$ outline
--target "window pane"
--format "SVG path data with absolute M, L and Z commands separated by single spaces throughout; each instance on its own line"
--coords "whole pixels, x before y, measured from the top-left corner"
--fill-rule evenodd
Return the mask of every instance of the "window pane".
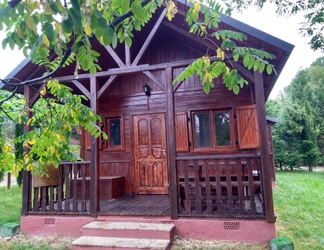
M 209 113 L 204 113 L 202 114 L 196 114 L 194 115 L 195 127 L 196 147 L 211 147 L 211 140 L 210 117 Z
M 109 142 L 110 140 L 110 145 L 111 147 L 116 146 L 121 146 L 120 125 L 120 120 L 118 119 L 110 119 L 109 121 L 110 133 Z
M 229 113 L 227 112 L 217 112 L 219 113 L 214 113 L 215 124 L 216 136 L 216 145 L 219 146 L 229 146 L 231 145 L 230 136 L 230 124 Z

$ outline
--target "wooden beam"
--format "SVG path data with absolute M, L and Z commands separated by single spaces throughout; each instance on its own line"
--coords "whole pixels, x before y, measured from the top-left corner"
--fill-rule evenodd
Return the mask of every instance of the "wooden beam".
M 131 64 L 131 57 L 130 48 L 126 45 L 126 41 L 125 44 L 125 58 L 126 66 L 130 66 Z
M 73 80 L 72 83 L 78 88 L 79 88 L 80 91 L 89 99 L 90 99 L 90 93 L 83 85 L 83 84 L 76 80 Z
M 105 47 L 108 52 L 112 57 L 118 65 L 120 67 L 124 67 L 125 65 L 124 63 L 117 54 L 114 50 L 110 45 L 106 46 Z
M 146 64 L 136 66 L 132 66 L 121 68 L 116 68 L 105 71 L 98 72 L 95 76 L 96 77 L 103 77 L 113 75 L 118 75 L 135 73 L 145 71 L 163 70 L 169 67 L 174 68 L 185 67 L 189 65 L 198 59 L 188 59 L 190 60 L 185 60 L 174 62 L 164 63 L 152 65 Z M 76 79 L 74 75 L 70 75 L 70 76 L 57 77 L 56 79 L 61 82 L 69 82 Z M 88 79 L 94 75 L 88 74 L 90 73 L 86 73 L 84 74 L 79 74 L 78 77 L 79 80 L 86 79 Z M 210 60 L 213 61 L 218 60 L 217 57 L 212 56 L 214 57 L 210 57 Z
M 90 213 L 91 217 L 96 217 L 97 213 L 98 212 L 100 208 L 99 185 L 99 150 L 98 139 L 93 136 L 91 136 L 91 152 L 90 175 Z M 90 106 L 97 114 L 98 110 L 97 92 L 98 86 L 97 80 L 95 77 L 91 77 L 90 80 Z
M 143 71 L 143 73 L 147 76 L 155 83 L 164 91 L 165 91 L 165 87 L 164 83 L 163 83 L 158 79 L 149 71 Z
M 275 221 L 272 190 L 270 162 L 269 159 L 268 143 L 266 127 L 265 99 L 264 94 L 264 90 L 263 75 L 257 71 L 254 73 L 255 79 L 255 95 L 257 112 L 259 139 L 261 158 L 262 182 L 264 199 L 265 207 L 266 219 L 268 223 L 274 223 Z
M 176 161 L 175 156 L 176 152 L 175 131 L 175 118 L 174 99 L 172 81 L 172 68 L 166 68 L 166 83 L 165 81 L 166 88 L 166 105 L 167 103 L 166 109 L 167 145 L 167 158 L 168 170 L 170 178 L 170 191 L 169 189 L 170 194 L 171 214 L 171 219 L 178 219 L 178 190 L 176 176 Z
M 33 107 L 33 106 L 39 98 L 40 96 L 40 91 L 45 87 L 45 83 L 43 83 L 36 93 L 33 95 L 29 101 L 29 107 Z
M 115 79 L 116 79 L 117 75 L 111 75 L 109 79 L 106 82 L 101 88 L 98 92 L 97 97 L 98 100 L 102 95 L 112 83 Z
M 31 194 L 31 180 L 32 182 L 30 171 L 28 171 L 24 169 L 23 172 L 22 194 L 22 216 L 27 216 L 28 211 L 30 210 Z M 28 101 L 25 105 L 25 111 L 29 119 L 30 117 L 31 119 L 32 114 L 29 108 L 30 108 L 30 101 L 33 95 L 31 88 L 25 85 L 24 88 L 24 98 Z M 32 127 L 24 125 L 24 133 L 26 133 L 30 131 Z
M 153 38 L 156 33 L 166 14 L 167 10 L 165 7 L 158 19 L 154 26 L 149 35 L 145 41 L 139 52 L 134 60 L 132 64 L 132 66 L 137 65 L 139 61 L 143 55 Z

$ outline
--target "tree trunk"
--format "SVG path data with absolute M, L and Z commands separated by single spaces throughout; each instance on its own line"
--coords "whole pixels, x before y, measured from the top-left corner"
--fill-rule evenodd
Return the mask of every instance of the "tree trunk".
M 309 173 L 310 172 L 314 171 L 313 170 L 313 166 L 308 166 Z

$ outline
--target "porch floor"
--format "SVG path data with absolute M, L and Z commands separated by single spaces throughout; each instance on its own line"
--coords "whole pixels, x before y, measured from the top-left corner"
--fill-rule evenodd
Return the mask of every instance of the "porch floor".
M 168 195 L 124 195 L 111 200 L 100 200 L 100 210 L 99 214 L 114 215 L 122 215 L 141 216 L 145 215 L 146 216 L 165 216 L 170 215 L 170 203 Z

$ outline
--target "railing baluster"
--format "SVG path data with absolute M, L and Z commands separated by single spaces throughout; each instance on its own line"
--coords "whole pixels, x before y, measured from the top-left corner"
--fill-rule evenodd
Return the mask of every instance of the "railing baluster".
M 220 165 L 219 160 L 215 160 L 216 173 L 215 179 L 216 177 L 216 183 L 217 201 L 217 214 L 223 214 L 222 197 L 221 199 L 222 193 L 221 181 L 220 176 Z
M 85 166 L 86 168 L 85 164 L 82 164 L 81 166 L 81 170 L 82 186 L 81 190 L 82 194 L 82 203 L 81 208 L 83 213 L 84 212 L 86 211 L 86 171 Z
M 39 187 L 36 187 L 32 190 L 34 190 L 34 198 L 33 207 L 33 211 L 38 211 L 39 209 Z
M 198 161 L 196 160 L 194 160 L 193 163 L 194 174 L 195 186 L 196 209 L 196 213 L 199 214 L 201 213 L 201 189 L 199 181 L 200 181 L 198 166 Z
M 191 213 L 191 207 L 190 196 L 189 185 L 188 168 L 188 161 L 184 161 L 183 168 L 184 174 L 185 190 L 185 194 L 186 202 L 185 207 L 186 213 Z
M 211 189 L 210 180 L 209 171 L 210 167 L 208 161 L 206 160 L 204 160 L 205 177 L 206 189 L 206 204 L 207 212 L 208 214 L 212 214 L 212 204 L 213 206 L 211 199 Z
M 228 206 L 228 210 L 229 214 L 233 214 L 233 200 L 232 189 L 231 172 L 231 164 L 230 159 L 226 159 L 225 161 L 226 179 L 227 194 L 228 200 L 227 198 Z
M 73 211 L 76 212 L 78 211 L 78 205 L 77 196 L 78 192 L 77 187 L 78 175 L 77 177 L 78 173 L 78 167 L 77 165 L 73 163 L 72 165 L 73 177 L 71 180 L 73 181 L 73 202 L 72 200 L 73 207 Z
M 48 196 L 47 187 L 41 187 L 41 211 L 44 212 L 46 211 L 46 207 Z
M 256 213 L 255 195 L 254 188 L 253 172 L 252 163 L 252 159 L 247 159 L 248 176 L 249 184 L 250 202 L 250 206 L 251 214 L 255 215 Z
M 51 186 L 49 188 L 49 211 L 54 211 L 54 188 L 55 187 Z
M 244 214 L 244 203 L 243 188 L 244 188 L 242 180 L 243 180 L 243 174 L 242 167 L 243 167 L 242 163 L 241 158 L 236 158 L 236 162 L 237 176 L 238 189 L 239 203 L 240 214 Z
M 64 206 L 65 212 L 69 212 L 70 210 L 70 178 L 71 180 L 70 172 L 70 168 L 71 164 L 69 164 L 65 166 L 65 208 Z

